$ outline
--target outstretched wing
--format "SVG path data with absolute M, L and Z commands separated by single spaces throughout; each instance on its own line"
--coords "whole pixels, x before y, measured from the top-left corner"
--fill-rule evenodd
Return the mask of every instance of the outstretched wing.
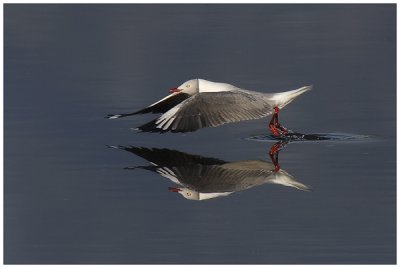
M 261 93 L 244 91 L 238 91 L 216 92 L 206 92 L 197 94 L 187 99 L 176 106 L 169 110 L 157 119 L 139 127 L 140 130 L 148 132 L 189 132 L 206 127 L 215 127 L 227 123 L 243 121 L 243 120 L 258 119 L 266 116 L 271 113 L 273 108 L 265 99 Z
M 169 110 L 180 103 L 186 99 L 190 97 L 190 95 L 189 94 L 178 92 L 180 93 L 173 93 L 162 99 L 141 110 L 132 113 L 118 114 L 110 114 L 105 117 L 105 118 L 110 119 L 114 119 L 129 116 L 138 114 L 151 113 L 163 113 Z

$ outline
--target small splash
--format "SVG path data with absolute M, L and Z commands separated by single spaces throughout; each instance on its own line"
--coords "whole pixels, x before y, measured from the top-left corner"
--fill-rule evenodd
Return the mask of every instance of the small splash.
M 288 142 L 304 142 L 327 141 L 361 141 L 370 140 L 372 136 L 355 134 L 339 133 L 321 133 L 309 134 L 291 133 L 290 135 L 283 137 L 276 137 L 272 135 L 268 134 L 262 135 L 257 135 L 246 138 L 246 140 L 254 141 L 267 142 L 287 141 Z

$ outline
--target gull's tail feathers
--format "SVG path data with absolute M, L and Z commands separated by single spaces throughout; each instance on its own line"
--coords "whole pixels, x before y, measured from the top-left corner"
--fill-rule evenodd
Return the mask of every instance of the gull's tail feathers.
M 299 190 L 310 192 L 312 188 L 302 183 L 297 181 L 289 174 L 285 171 L 281 169 L 277 174 L 276 172 L 275 179 L 271 182 L 273 183 L 282 185 L 295 188 Z
M 304 93 L 309 91 L 314 87 L 311 85 L 307 86 L 305 86 L 298 89 L 293 90 L 284 92 L 277 93 L 273 93 L 268 95 L 267 100 L 270 103 L 275 107 L 276 106 L 280 109 L 284 107 L 294 100 L 295 98 Z

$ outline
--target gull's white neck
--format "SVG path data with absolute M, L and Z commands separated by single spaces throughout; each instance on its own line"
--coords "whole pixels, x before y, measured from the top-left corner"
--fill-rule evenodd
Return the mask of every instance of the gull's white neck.
M 213 82 L 201 79 L 198 79 L 199 89 L 199 93 L 204 92 L 214 92 L 231 91 L 237 89 L 235 86 L 229 84 Z

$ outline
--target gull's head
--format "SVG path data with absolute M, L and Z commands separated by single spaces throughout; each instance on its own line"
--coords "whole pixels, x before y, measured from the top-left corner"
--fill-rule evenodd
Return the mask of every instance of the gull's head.
M 179 188 L 169 187 L 168 190 L 172 192 L 176 192 L 180 194 L 185 198 L 191 200 L 199 200 L 199 193 L 195 191 L 185 188 Z
M 210 192 L 204 193 L 188 189 L 189 188 L 181 188 L 169 187 L 168 189 L 170 192 L 174 192 L 178 193 L 184 197 L 185 198 L 191 200 L 201 201 L 215 198 L 227 196 L 233 193 L 234 192 Z
M 183 84 L 176 88 L 173 88 L 169 89 L 170 94 L 171 93 L 180 92 L 185 93 L 191 95 L 193 95 L 199 92 L 199 84 L 198 79 L 193 79 L 183 83 Z

